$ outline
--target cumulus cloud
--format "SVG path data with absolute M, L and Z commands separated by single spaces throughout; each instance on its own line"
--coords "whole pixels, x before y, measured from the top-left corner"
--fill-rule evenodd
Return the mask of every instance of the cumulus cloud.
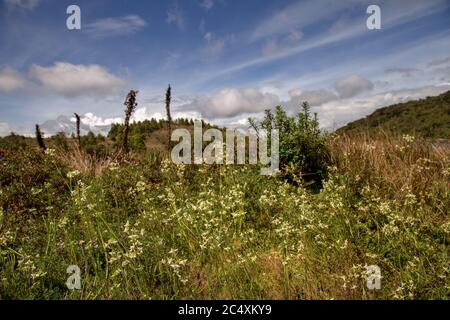
M 94 115 L 94 114 L 89 112 L 80 117 L 80 122 L 88 126 L 106 126 L 111 125 L 115 123 L 122 123 L 123 121 L 122 117 L 104 118 Z M 72 122 L 76 122 L 75 116 L 70 119 Z
M 174 3 L 169 9 L 167 12 L 167 16 L 166 21 L 169 24 L 175 24 L 180 30 L 184 30 L 185 25 L 183 13 L 181 11 L 177 3 Z
M 368 115 L 379 108 L 395 104 L 423 98 L 430 96 L 436 96 L 450 89 L 450 84 L 439 86 L 427 86 L 415 88 L 390 91 L 386 91 L 362 98 L 345 99 L 332 101 L 321 106 L 318 110 L 319 120 L 321 127 L 333 130 L 338 128 L 352 121 L 359 119 Z
M 306 90 L 302 91 L 301 89 L 293 89 L 289 91 L 291 99 L 287 104 L 290 108 L 291 107 L 297 108 L 302 102 L 307 101 L 312 106 L 319 106 L 330 101 L 334 100 L 338 98 L 334 93 L 328 90 L 323 89 L 313 90 Z
M 96 115 L 92 112 L 88 112 L 81 116 L 80 117 L 81 123 L 91 128 L 109 126 L 116 123 L 123 123 L 123 117 L 104 117 Z M 136 122 L 154 119 L 159 120 L 166 119 L 165 113 L 157 112 L 153 112 L 146 107 L 142 107 L 137 109 L 134 113 L 131 119 L 131 122 Z M 171 115 L 173 119 L 178 119 L 182 118 L 186 119 L 202 119 L 200 113 L 196 112 L 175 112 Z M 75 116 L 69 119 L 72 123 L 76 122 Z
M 231 88 L 220 90 L 211 96 L 195 98 L 191 103 L 179 107 L 178 109 L 199 111 L 202 116 L 210 119 L 231 117 L 245 113 L 256 113 L 279 104 L 279 99 L 276 95 L 268 93 L 264 93 L 254 88 L 246 88 L 240 89 Z
M 25 83 L 25 79 L 17 72 L 13 69 L 8 66 L 0 70 L 0 92 L 3 92 L 8 93 L 16 90 L 23 87 Z
M 335 84 L 335 88 L 341 98 L 347 98 L 355 96 L 365 91 L 371 90 L 373 87 L 373 83 L 370 81 L 358 75 L 354 74 L 355 75 L 350 75 L 342 79 L 338 80 Z
M 128 35 L 136 32 L 144 28 L 147 24 L 145 20 L 140 17 L 136 15 L 128 15 L 123 17 L 101 19 L 89 24 L 83 25 L 83 30 L 95 37 L 104 37 L 119 36 Z
M 43 89 L 49 92 L 69 97 L 87 96 L 102 97 L 110 95 L 115 93 L 122 88 L 125 83 L 123 80 L 108 72 L 108 70 L 98 65 L 78 65 L 62 62 L 58 62 L 50 67 L 44 67 L 37 65 L 32 66 L 29 73 L 31 77 L 39 81 Z
M 321 106 L 332 101 L 348 99 L 373 88 L 373 83 L 357 75 L 351 75 L 337 81 L 336 80 L 335 87 L 337 94 L 331 90 L 325 89 L 304 90 L 296 88 L 289 91 L 289 99 L 281 102 L 280 95 L 254 88 L 239 89 L 233 88 L 224 89 L 217 92 L 210 96 L 203 96 L 195 98 L 192 102 L 178 107 L 184 110 L 194 110 L 200 112 L 204 118 L 215 120 L 226 118 L 231 118 L 248 114 L 254 114 L 275 106 L 281 103 L 290 111 L 297 110 L 301 103 L 305 101 L 309 102 L 311 106 L 316 107 Z
M 6 0 L 4 1 L 7 7 L 11 9 L 14 8 L 18 8 L 22 9 L 31 10 L 35 8 L 39 4 L 40 0 Z
M 158 112 L 153 112 L 146 107 L 144 107 L 136 110 L 131 120 L 136 122 L 141 121 L 153 119 L 159 120 L 164 119 L 166 119 L 166 115 L 162 113 Z M 172 116 L 172 119 L 178 119 L 182 118 L 186 119 L 201 119 L 202 117 L 200 113 L 198 112 L 193 111 L 189 112 L 173 112 L 171 116 Z

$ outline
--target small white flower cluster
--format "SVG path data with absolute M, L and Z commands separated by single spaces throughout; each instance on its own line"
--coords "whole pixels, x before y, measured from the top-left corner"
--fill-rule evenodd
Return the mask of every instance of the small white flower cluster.
M 406 134 L 405 133 L 402 137 L 402 141 L 403 140 L 408 143 L 410 143 L 414 142 L 415 138 L 414 136 Z
M 187 259 L 179 258 L 177 255 L 178 249 L 171 249 L 168 253 L 168 257 L 161 260 L 162 264 L 169 267 L 169 269 L 183 284 L 187 282 L 187 278 L 183 277 L 181 270 L 182 267 L 186 265 L 187 261 Z
M 18 266 L 19 270 L 25 273 L 29 274 L 31 279 L 36 280 L 44 276 L 48 273 L 38 269 L 33 261 L 31 256 L 21 252 L 21 256 L 18 261 Z M 34 257 L 39 258 L 39 254 L 38 254 Z
M 56 153 L 55 149 L 53 149 L 49 148 L 45 150 L 45 154 L 51 157 L 55 156 L 55 151 Z
M 392 298 L 402 300 L 407 299 L 413 299 L 414 297 L 414 292 L 416 288 L 413 280 L 410 279 L 407 283 L 401 282 L 400 286 L 396 288 L 394 292 L 392 294 Z
M 114 161 L 110 163 L 109 162 L 108 169 L 111 171 L 116 171 L 120 169 L 120 166 L 118 162 Z
M 81 174 L 79 170 L 75 170 L 71 171 L 67 173 L 67 177 L 70 179 L 74 179 L 73 178 L 80 175 Z

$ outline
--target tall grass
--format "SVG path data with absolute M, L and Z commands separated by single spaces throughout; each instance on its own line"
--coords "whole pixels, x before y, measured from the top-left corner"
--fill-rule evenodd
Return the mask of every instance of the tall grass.
M 320 192 L 311 192 L 300 184 L 290 184 L 279 178 L 259 176 L 259 170 L 250 166 L 176 166 L 167 159 L 151 154 L 132 161 L 108 161 L 99 175 L 72 171 L 79 159 L 63 161 L 58 152 L 38 155 L 40 160 L 34 161 L 34 153 L 24 154 L 19 160 L 10 152 L 0 158 L 3 170 L 0 174 L 0 298 L 87 299 L 177 299 L 181 298 L 236 299 L 448 299 L 448 253 L 450 197 L 450 150 L 435 148 L 427 142 L 417 143 L 412 137 L 378 136 L 335 136 L 327 142 L 333 164 Z M 68 265 L 79 265 L 82 273 L 82 288 L 78 291 L 68 290 L 65 285 Z M 381 290 L 369 290 L 366 286 L 366 269 L 367 265 L 379 265 L 382 273 Z M 17 199 L 21 179 L 29 190 L 29 200 L 24 189 Z M 21 208 L 21 219 L 17 219 L 17 208 Z M 61 180 L 65 183 L 65 191 L 61 192 Z

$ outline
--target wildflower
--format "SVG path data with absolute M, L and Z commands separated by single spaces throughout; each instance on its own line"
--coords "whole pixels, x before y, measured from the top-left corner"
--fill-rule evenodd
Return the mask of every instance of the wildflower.
M 119 169 L 119 164 L 116 162 L 111 162 L 108 167 L 109 170 L 111 171 L 115 171 Z
M 72 179 L 77 176 L 80 175 L 80 171 L 76 170 L 72 171 L 71 171 L 67 173 L 67 177 L 70 179 Z
M 145 191 L 146 190 L 146 186 L 145 182 L 141 181 L 138 181 L 136 185 L 136 191 L 140 192 L 141 193 Z
M 369 152 L 376 149 L 375 145 L 369 144 L 365 144 L 364 146 L 364 150 L 367 152 Z
M 416 203 L 417 201 L 416 197 L 413 193 L 409 193 L 405 195 L 405 199 L 404 204 L 407 205 L 411 205 Z
M 365 254 L 367 257 L 374 259 L 378 258 L 379 257 L 375 254 L 369 252 Z
M 342 251 L 343 250 L 347 248 L 348 244 L 348 240 L 346 239 L 343 243 L 343 245 L 339 247 Z M 338 240 L 338 244 L 340 244 L 340 240 Z
M 43 191 L 42 189 L 38 188 L 32 187 L 31 191 L 32 195 L 35 195 L 33 196 L 37 195 Z
M 402 136 L 402 138 L 405 142 L 410 143 L 412 143 L 415 139 L 415 137 L 411 135 L 406 134 Z
M 384 234 L 389 235 L 395 234 L 399 232 L 399 228 L 392 222 L 390 222 L 390 223 L 383 226 L 382 231 Z
M 124 228 L 123 232 L 127 234 L 129 233 L 129 231 L 130 225 L 129 220 L 127 220 L 124 226 Z
M 46 149 L 45 152 L 46 155 L 51 156 L 51 157 L 55 155 L 55 150 L 53 149 Z

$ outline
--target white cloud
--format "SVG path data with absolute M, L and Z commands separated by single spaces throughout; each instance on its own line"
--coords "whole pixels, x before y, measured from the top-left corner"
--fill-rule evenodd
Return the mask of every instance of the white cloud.
M 146 120 L 155 119 L 157 120 L 166 119 L 166 115 L 162 113 L 158 112 L 152 112 L 145 107 L 137 109 L 132 118 L 132 121 L 139 122 L 137 121 L 142 121 Z M 191 112 L 172 112 L 172 119 L 178 119 L 182 118 L 193 119 L 201 119 L 202 117 L 200 113 L 198 112 L 193 111 Z
M 302 39 L 304 35 L 303 32 L 293 29 L 289 34 L 287 37 L 288 40 L 293 41 L 293 42 L 298 41 Z
M 13 69 L 7 66 L 1 70 L 0 71 L 0 92 L 3 92 L 8 93 L 14 91 L 23 87 L 25 83 L 25 79 L 17 72 Z
M 122 17 L 101 19 L 89 24 L 87 24 L 83 27 L 87 32 L 95 37 L 106 37 L 128 35 L 137 32 L 143 28 L 148 24 L 142 18 L 136 15 L 129 15 Z
M 260 23 L 245 34 L 247 42 L 258 42 L 262 44 L 273 38 L 277 40 L 286 36 L 292 30 L 299 30 L 314 29 L 315 24 L 321 24 L 320 32 L 309 33 L 308 37 L 294 45 L 284 47 L 270 55 L 250 55 L 229 65 L 222 66 L 214 72 L 209 71 L 196 79 L 196 84 L 201 85 L 222 76 L 239 72 L 243 70 L 257 65 L 264 64 L 290 57 L 309 50 L 348 40 L 367 34 L 367 28 L 364 21 L 360 22 L 362 17 L 344 18 L 333 24 L 337 17 L 348 16 L 348 11 L 360 7 L 365 12 L 364 4 L 359 0 L 337 1 L 327 0 L 321 1 L 307 0 L 290 5 L 280 11 L 270 12 L 269 16 L 262 18 Z M 415 20 L 420 17 L 444 10 L 448 8 L 448 0 L 418 1 L 411 5 L 408 0 L 383 2 L 383 30 L 393 29 L 400 24 Z M 326 29 L 327 25 L 331 27 Z
M 199 3 L 200 6 L 207 11 L 213 8 L 215 4 L 215 0 L 200 0 Z
M 390 75 L 398 75 L 405 78 L 409 78 L 421 71 L 420 70 L 416 68 L 407 68 L 395 67 L 393 68 L 389 68 L 384 71 L 385 74 Z
M 191 103 L 179 107 L 179 110 L 192 110 L 200 112 L 203 117 L 210 118 L 220 118 L 231 117 L 245 113 L 254 113 L 262 111 L 267 108 L 271 108 L 279 103 L 279 99 L 276 95 L 268 93 L 264 93 L 254 88 L 249 88 L 239 89 L 232 88 L 220 90 L 211 96 L 195 98 Z
M 299 41 L 303 38 L 303 32 L 295 30 L 291 30 L 289 34 L 285 36 L 277 38 L 278 37 L 272 37 L 266 41 L 262 51 L 264 56 L 269 57 L 275 56 L 281 52 L 285 52 L 293 48 L 297 43 Z
M 37 65 L 33 65 L 30 69 L 30 76 L 38 80 L 44 89 L 49 92 L 69 97 L 88 96 L 101 97 L 110 95 L 118 92 L 126 82 L 107 71 L 108 70 L 98 65 L 75 65 L 63 62 L 58 62 L 50 67 L 44 67 Z
M 80 117 L 80 121 L 84 124 L 88 126 L 107 126 L 116 123 L 121 123 L 123 122 L 123 118 L 119 117 L 111 118 L 104 118 L 97 116 L 92 113 L 87 113 Z M 77 121 L 76 120 L 75 117 L 71 118 L 72 123 L 73 122 Z
M 0 137 L 3 137 L 9 135 L 11 133 L 11 129 L 8 123 L 4 122 L 0 122 Z
M 298 2 L 288 5 L 283 9 L 275 13 L 271 13 L 269 17 L 265 18 L 254 30 L 251 36 L 251 40 L 258 40 L 276 35 L 285 34 L 291 30 L 308 26 L 318 21 L 326 19 L 330 17 L 335 17 L 348 6 L 351 6 L 351 3 L 356 1 L 342 1 L 324 0 L 320 1 L 312 0 L 305 0 L 307 1 Z
M 450 56 L 442 59 L 440 59 L 434 60 L 429 62 L 428 65 L 428 66 L 433 67 L 437 66 L 446 65 L 450 63 Z
M 437 86 L 427 86 L 415 88 L 390 91 L 383 92 L 362 98 L 357 98 L 337 100 L 329 102 L 314 110 L 318 112 L 319 120 L 321 127 L 333 130 L 346 124 L 349 122 L 359 119 L 368 115 L 379 108 L 395 104 L 423 98 L 430 96 L 436 96 L 450 89 L 450 85 Z
M 335 83 L 335 88 L 341 98 L 347 98 L 355 96 L 365 91 L 371 90 L 373 87 L 373 83 L 370 81 L 358 75 L 354 74 L 339 80 Z
M 177 3 L 174 3 L 169 9 L 167 12 L 167 16 L 166 21 L 169 24 L 173 24 L 177 25 L 180 30 L 184 30 L 185 24 L 184 17 L 180 9 L 179 8 Z
M 276 12 L 272 12 L 266 17 L 254 28 L 250 38 L 252 40 L 258 40 L 277 35 L 284 34 L 291 29 L 309 27 L 321 21 L 328 21 L 348 15 L 348 10 L 356 10 L 361 9 L 363 14 L 368 5 L 366 1 L 356 0 L 337 1 L 333 0 L 306 0 L 293 3 Z M 448 0 L 421 1 L 401 0 L 395 1 L 383 1 L 382 8 L 383 22 L 383 29 L 402 23 L 436 12 L 447 9 L 448 5 Z M 358 24 L 366 24 L 358 18 Z
M 123 123 L 123 117 L 103 117 L 96 115 L 89 111 L 80 117 L 81 123 L 87 126 L 92 127 L 98 127 L 109 126 L 115 123 Z M 131 122 L 136 122 L 154 119 L 159 120 L 166 119 L 165 113 L 157 112 L 152 112 L 146 107 L 138 108 L 134 113 L 131 119 Z M 201 114 L 197 112 L 173 112 L 172 117 L 174 119 L 186 118 L 189 119 L 202 119 Z M 69 119 L 72 123 L 76 122 L 75 116 Z
M 18 8 L 30 10 L 34 9 L 39 4 L 40 0 L 5 0 L 4 2 L 8 8 Z
M 212 32 L 206 32 L 203 37 L 205 42 L 205 46 L 204 51 L 206 58 L 206 60 L 210 61 L 214 61 L 215 60 L 221 56 L 224 50 L 225 46 L 228 42 L 232 41 L 233 37 L 231 36 L 220 37 L 216 37 Z
M 287 103 L 288 107 L 293 108 L 298 108 L 302 102 L 306 101 L 312 106 L 319 106 L 330 101 L 336 100 L 338 97 L 332 92 L 328 90 L 323 89 L 313 90 L 305 90 L 303 91 L 299 89 L 293 89 L 289 91 L 289 95 L 291 96 L 291 100 Z

